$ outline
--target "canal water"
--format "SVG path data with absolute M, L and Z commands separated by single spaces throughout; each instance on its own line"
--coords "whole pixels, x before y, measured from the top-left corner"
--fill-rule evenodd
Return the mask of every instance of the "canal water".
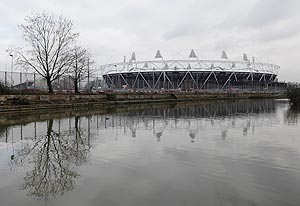
M 0 114 L 0 206 L 11 206 L 60 205 L 66 206 L 101 205 L 143 206 L 204 205 L 240 206 L 269 205 L 300 205 L 300 112 L 290 107 L 286 100 L 243 100 L 241 101 L 222 101 L 124 106 L 78 111 L 59 111 L 30 114 Z

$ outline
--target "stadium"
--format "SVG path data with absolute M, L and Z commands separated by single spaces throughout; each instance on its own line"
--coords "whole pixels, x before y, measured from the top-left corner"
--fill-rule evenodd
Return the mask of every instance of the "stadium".
M 234 61 L 228 59 L 226 52 L 222 52 L 221 60 L 202 60 L 198 58 L 194 50 L 191 50 L 189 57 L 184 60 L 165 60 L 162 56 L 159 50 L 158 50 L 153 61 L 136 61 L 135 53 L 132 54 L 131 58 L 127 63 L 124 56 L 124 62 L 104 65 L 100 67 L 104 72 L 103 77 L 109 89 L 122 90 L 164 90 L 192 91 L 203 90 L 211 90 L 215 91 L 232 89 L 237 90 L 262 91 L 284 90 L 287 84 L 278 82 L 278 74 L 279 66 L 273 64 L 256 62 L 254 57 L 251 62 L 245 53 L 242 61 Z

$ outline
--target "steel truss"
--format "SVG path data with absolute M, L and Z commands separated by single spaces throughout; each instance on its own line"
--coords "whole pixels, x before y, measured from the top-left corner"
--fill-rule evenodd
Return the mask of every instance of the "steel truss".
M 118 89 L 127 88 L 132 89 L 155 90 L 165 89 L 170 90 L 188 90 L 211 89 L 225 89 L 234 86 L 245 86 L 246 88 L 256 86 L 265 86 L 268 84 L 273 84 L 276 82 L 279 66 L 271 64 L 245 61 L 213 60 L 157 60 L 153 61 L 138 61 L 104 65 L 100 68 L 105 71 L 104 78 L 110 88 Z

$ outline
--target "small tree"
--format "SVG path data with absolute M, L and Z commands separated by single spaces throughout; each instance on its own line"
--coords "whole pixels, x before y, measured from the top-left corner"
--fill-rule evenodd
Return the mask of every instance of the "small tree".
M 74 90 L 77 95 L 79 92 L 79 83 L 83 80 L 89 77 L 89 76 L 91 72 L 90 67 L 89 67 L 91 63 L 90 59 L 91 55 L 87 50 L 81 47 L 77 46 L 75 46 L 75 48 L 73 50 L 73 61 L 71 65 L 70 72 L 70 77 L 74 84 Z
M 52 82 L 58 79 L 67 72 L 73 59 L 71 46 L 78 37 L 78 33 L 73 33 L 73 25 L 71 21 L 61 16 L 57 19 L 53 15 L 49 15 L 45 13 L 41 14 L 37 14 L 30 16 L 25 19 L 26 23 L 19 26 L 23 34 L 23 38 L 28 44 L 28 49 L 18 49 L 17 54 L 19 55 L 18 62 L 20 64 L 25 68 L 32 68 L 39 74 L 46 79 L 49 93 L 53 93 Z
M 288 83 L 287 89 L 286 94 L 287 92 L 287 96 L 290 100 L 293 105 L 299 107 L 300 105 L 300 84 L 298 83 Z

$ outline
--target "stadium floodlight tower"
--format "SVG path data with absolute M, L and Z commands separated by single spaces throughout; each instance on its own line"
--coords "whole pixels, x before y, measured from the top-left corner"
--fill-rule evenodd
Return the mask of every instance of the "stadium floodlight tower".
M 194 49 L 192 49 L 186 59 L 164 59 L 159 49 L 152 60 L 136 61 L 136 53 L 132 53 L 131 58 L 128 62 L 114 63 L 101 66 L 104 72 L 103 77 L 109 88 L 116 89 L 125 89 L 124 85 L 131 90 L 176 90 L 181 91 L 186 90 L 212 91 L 238 89 L 245 89 L 252 90 L 263 89 L 266 87 L 270 88 L 275 85 L 277 78 L 279 66 L 267 63 L 261 63 L 254 60 L 250 62 L 246 54 L 243 55 L 243 59 L 239 61 L 229 59 L 226 52 L 222 50 L 221 58 L 216 60 L 209 60 L 199 59 Z
M 164 66 L 163 69 L 164 67 L 163 73 L 161 73 L 161 75 L 157 78 L 160 79 L 160 76 L 163 75 L 163 87 L 164 89 L 165 82 L 165 65 L 163 65 L 163 57 L 161 54 L 160 50 L 157 50 L 157 51 L 154 58 L 156 59 L 154 60 L 159 60 L 159 58 L 162 62 L 161 64 Z M 155 71 L 154 73 L 155 67 L 153 67 L 153 87 L 154 89 L 156 85 L 155 78 Z

